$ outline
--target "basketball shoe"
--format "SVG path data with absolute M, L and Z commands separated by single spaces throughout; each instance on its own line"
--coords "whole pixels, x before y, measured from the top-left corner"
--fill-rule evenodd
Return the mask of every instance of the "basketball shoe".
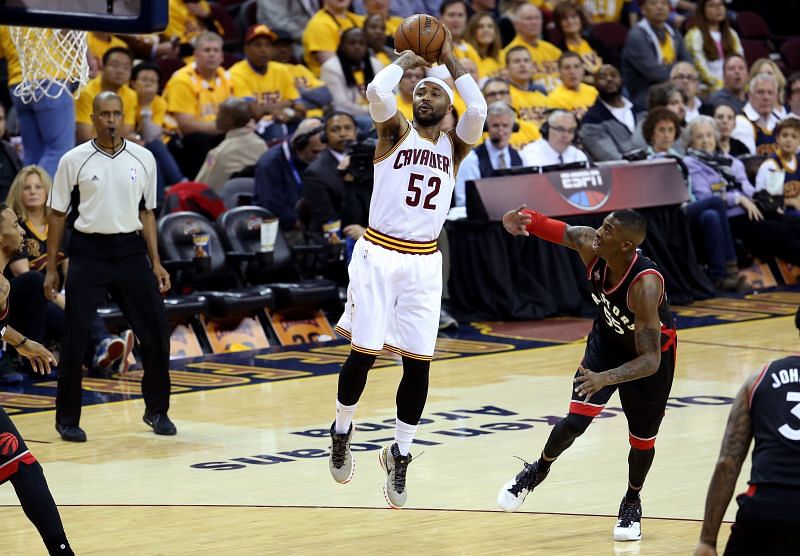
M 613 531 L 614 541 L 635 541 L 641 539 L 641 518 L 642 514 L 641 499 L 637 497 L 635 500 L 629 500 L 624 495 L 620 505 L 618 516 L 618 520 Z
M 531 491 L 547 477 L 549 470 L 542 472 L 538 470 L 538 461 L 530 464 L 525 463 L 522 471 L 517 474 L 514 479 L 506 483 L 499 492 L 497 496 L 497 505 L 503 510 L 509 512 L 515 511 L 520 507 L 528 493 Z
M 412 459 L 410 454 L 405 456 L 401 455 L 398 446 L 395 442 L 390 448 L 384 447 L 380 454 L 380 463 L 382 467 L 387 474 L 387 478 L 383 489 L 385 498 L 387 502 L 391 507 L 396 509 L 404 506 L 407 500 L 406 479 L 407 468 Z
M 335 422 L 330 429 L 331 442 L 329 462 L 329 469 L 334 480 L 339 483 L 344 484 L 348 483 L 353 477 L 355 468 L 354 460 L 350 449 L 350 445 L 354 431 L 354 425 L 351 423 L 348 433 L 337 434 L 335 431 Z

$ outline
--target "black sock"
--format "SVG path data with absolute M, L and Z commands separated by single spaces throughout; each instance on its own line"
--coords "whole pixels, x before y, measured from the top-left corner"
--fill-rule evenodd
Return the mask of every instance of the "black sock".
M 549 461 L 544 459 L 544 452 L 540 457 L 537 462 L 537 470 L 541 472 L 545 472 L 549 471 L 551 464 L 556 460 L 551 460 Z
M 625 495 L 626 500 L 629 501 L 634 501 L 640 497 L 640 494 L 641 488 L 637 489 L 634 489 L 629 485 Z
M 70 546 L 65 534 L 63 531 L 60 535 L 56 535 L 44 540 L 48 552 L 51 556 L 55 555 L 64 556 L 74 556 L 74 553 Z

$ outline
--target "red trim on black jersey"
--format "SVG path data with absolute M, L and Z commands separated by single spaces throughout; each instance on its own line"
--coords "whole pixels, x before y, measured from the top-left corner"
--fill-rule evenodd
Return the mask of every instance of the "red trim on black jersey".
M 631 289 L 636 281 L 645 275 L 649 274 L 653 274 L 657 276 L 661 282 L 662 289 L 658 304 L 660 306 L 664 298 L 665 292 L 665 282 L 663 276 L 658 270 L 652 268 L 648 268 L 641 271 L 632 279 L 627 291 L 626 296 L 626 304 L 628 307 L 628 309 L 635 313 L 630 307 L 629 298 Z
M 592 279 L 591 275 L 600 257 L 596 256 L 588 263 L 587 268 L 587 279 L 592 280 Z
M 613 294 L 625 281 L 629 274 L 639 257 L 638 251 L 631 262 L 628 268 L 623 276 L 617 283 L 610 291 L 606 291 L 605 287 L 607 270 L 608 270 L 608 263 L 605 265 L 601 287 L 602 291 L 607 295 Z

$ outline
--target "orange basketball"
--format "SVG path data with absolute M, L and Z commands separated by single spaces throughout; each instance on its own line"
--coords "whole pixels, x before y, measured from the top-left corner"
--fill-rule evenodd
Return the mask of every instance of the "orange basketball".
M 431 63 L 438 61 L 442 46 L 446 36 L 444 26 L 433 16 L 422 14 L 416 14 L 405 19 L 403 23 L 398 27 L 394 37 L 395 49 L 399 52 L 406 50 L 411 50 Z

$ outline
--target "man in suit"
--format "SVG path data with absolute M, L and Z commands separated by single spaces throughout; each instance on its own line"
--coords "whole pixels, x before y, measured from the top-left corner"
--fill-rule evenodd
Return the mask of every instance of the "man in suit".
M 309 230 L 320 234 L 326 224 L 338 220 L 345 191 L 343 173 L 349 165 L 349 156 L 345 153 L 347 144 L 355 142 L 357 129 L 354 117 L 347 112 L 334 110 L 329 113 L 324 122 L 324 131 L 328 148 L 324 151 L 311 163 L 303 174 L 304 196 L 309 206 L 310 212 Z
M 595 73 L 595 85 L 598 90 L 598 97 L 595 103 L 585 114 L 579 129 L 579 135 L 583 145 L 595 161 L 621 160 L 625 153 L 638 149 L 645 149 L 646 145 L 635 133 L 638 122 L 646 117 L 646 111 L 640 110 L 629 100 L 622 95 L 622 81 L 620 73 L 614 66 L 605 64 Z
M 327 146 L 319 139 L 323 128 L 321 119 L 309 118 L 299 124 L 290 141 L 282 143 L 270 149 L 260 157 L 256 165 L 253 203 L 264 207 L 279 218 L 279 224 L 290 244 L 298 243 L 302 238 L 303 225 L 297 213 L 297 203 L 304 193 L 303 174 L 307 168 Z
M 496 175 L 496 170 L 522 166 L 522 160 L 518 151 L 508 145 L 516 122 L 516 113 L 506 102 L 498 101 L 489 105 L 487 110 L 486 127 L 488 134 L 488 140 L 486 140 L 468 154 L 460 165 L 456 178 L 455 193 L 456 206 L 465 206 L 466 199 L 465 182 L 471 180 Z

